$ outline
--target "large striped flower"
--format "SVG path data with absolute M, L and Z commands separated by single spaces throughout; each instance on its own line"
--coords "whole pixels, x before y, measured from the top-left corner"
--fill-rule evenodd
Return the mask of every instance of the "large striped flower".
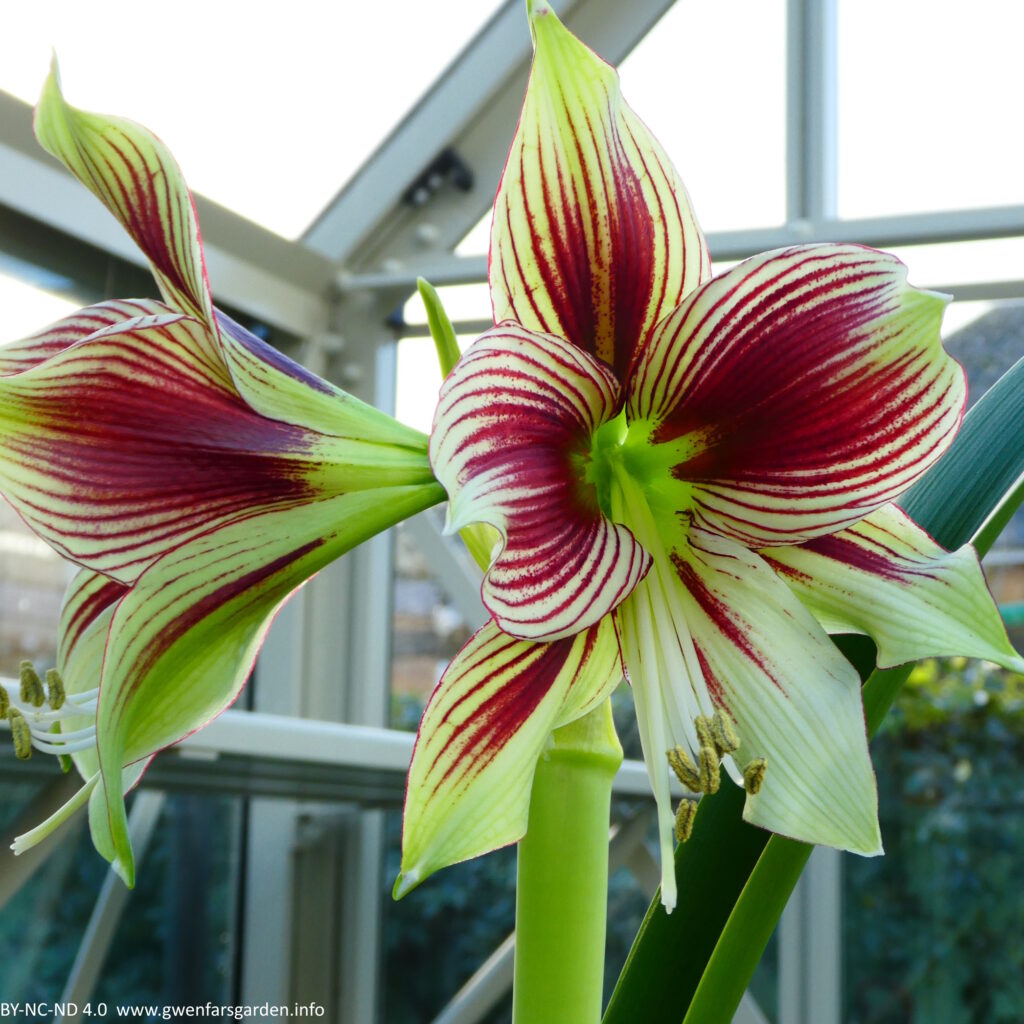
M 576 40 L 539 0 L 530 12 L 536 55 L 522 115 L 495 204 L 489 281 L 497 324 L 471 347 L 443 385 L 430 444 L 431 463 L 449 495 L 449 528 L 486 522 L 502 537 L 481 592 L 492 617 L 449 666 L 426 710 L 409 779 L 400 893 L 439 867 L 519 838 L 525 829 L 532 769 L 554 729 L 603 700 L 625 672 L 631 682 L 645 756 L 659 809 L 665 905 L 675 904 L 668 754 L 691 790 L 717 789 L 719 761 L 747 791 L 745 818 L 778 833 L 867 854 L 881 852 L 876 794 L 856 673 L 831 642 L 825 630 L 869 632 L 878 644 L 880 665 L 893 665 L 927 654 L 962 653 L 1019 667 L 971 548 L 947 554 L 890 503 L 942 455 L 961 422 L 965 378 L 938 341 L 945 298 L 907 286 L 905 268 L 891 256 L 857 246 L 813 245 L 766 253 L 711 279 L 707 251 L 685 191 L 660 147 L 620 97 L 615 72 Z
M 148 256 L 164 301 L 111 301 L 92 306 L 24 341 L 0 350 L 0 489 L 31 527 L 64 555 L 83 567 L 66 596 L 59 659 L 72 703 L 61 709 L 24 708 L 22 717 L 45 735 L 54 717 L 65 737 L 39 742 L 74 753 L 87 784 L 71 806 L 19 845 L 36 840 L 93 792 L 91 820 L 96 844 L 130 880 L 132 868 L 122 793 L 151 754 L 191 733 L 230 704 L 242 686 L 277 608 L 303 581 L 356 543 L 444 497 L 429 468 L 425 438 L 283 358 L 212 306 L 194 206 L 176 163 L 160 142 L 137 124 L 77 111 L 64 101 L 54 72 L 37 109 L 36 132 L 42 144 L 103 201 Z M 95 706 L 95 738 L 88 718 Z

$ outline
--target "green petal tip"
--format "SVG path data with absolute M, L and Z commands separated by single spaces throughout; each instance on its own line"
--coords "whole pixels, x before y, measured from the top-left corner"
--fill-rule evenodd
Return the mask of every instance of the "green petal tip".
M 413 869 L 407 872 L 400 872 L 394 883 L 392 895 L 394 900 L 399 900 L 419 885 L 422 880 L 418 869 Z

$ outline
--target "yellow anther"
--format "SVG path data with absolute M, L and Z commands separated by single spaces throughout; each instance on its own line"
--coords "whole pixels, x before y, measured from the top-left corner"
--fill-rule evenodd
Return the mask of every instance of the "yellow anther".
M 675 836 L 678 843 L 685 843 L 691 836 L 699 802 L 685 797 L 678 806 L 675 817 Z
M 10 699 L 6 687 L 0 684 L 0 720 L 6 720 L 8 717 L 8 713 L 10 705 Z
M 734 721 L 727 712 L 720 708 L 715 711 L 711 724 L 711 731 L 714 744 L 719 757 L 733 752 L 739 748 L 740 741 Z
M 66 700 L 66 693 L 63 681 L 61 675 L 55 668 L 47 669 L 46 676 L 46 680 L 49 706 L 54 710 L 59 710 L 64 704 Z
M 701 782 L 699 772 L 691 757 L 682 747 L 677 746 L 667 752 L 667 758 L 670 766 L 683 787 L 693 792 L 701 792 Z
M 709 794 L 717 793 L 720 785 L 720 760 L 713 744 L 702 745 L 699 755 L 699 769 L 701 790 Z
M 30 726 L 21 711 L 15 707 L 11 707 L 8 716 L 16 755 L 18 759 L 26 760 L 30 758 L 32 753 L 31 732 Z
M 751 794 L 755 794 L 759 792 L 762 786 L 766 771 L 768 761 L 764 758 L 758 758 L 748 763 L 745 767 L 743 771 L 744 786 L 746 791 Z
M 19 665 L 20 683 L 20 698 L 23 704 L 30 704 L 35 707 L 41 707 L 46 701 L 46 696 L 42 682 L 32 663 L 27 660 L 22 660 Z
M 694 720 L 694 722 L 699 748 L 714 746 L 714 738 L 712 730 L 712 719 L 702 716 L 697 716 Z

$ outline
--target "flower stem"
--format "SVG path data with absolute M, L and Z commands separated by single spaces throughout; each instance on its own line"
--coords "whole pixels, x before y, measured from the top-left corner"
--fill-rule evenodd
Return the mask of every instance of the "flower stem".
M 527 834 L 519 843 L 513 1012 L 513 1024 L 597 1024 L 601 1017 L 607 904 L 609 810 L 612 780 L 623 758 L 612 720 L 610 704 L 607 700 L 582 718 L 554 732 L 553 741 L 538 762 L 532 790 Z

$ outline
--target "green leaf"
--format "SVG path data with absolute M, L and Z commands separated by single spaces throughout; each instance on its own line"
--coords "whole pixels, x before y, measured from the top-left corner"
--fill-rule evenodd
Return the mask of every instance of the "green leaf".
M 442 378 L 446 378 L 459 360 L 460 353 L 454 329 L 435 288 L 423 278 L 418 278 L 417 282 L 418 290 L 424 305 L 428 320 L 428 325 L 436 350 L 441 371 Z
M 936 466 L 899 499 L 898 504 L 943 546 L 952 549 L 970 540 L 1014 487 L 1024 470 L 1024 359 L 1010 369 L 978 402 L 968 414 L 952 446 Z M 989 546 L 994 539 L 994 535 L 985 541 Z
M 743 794 L 735 787 L 724 787 L 716 796 L 703 798 L 692 838 L 675 850 L 679 903 L 673 915 L 666 915 L 656 894 L 628 957 L 603 1019 L 605 1024 L 680 1024 L 718 1024 L 731 1018 L 813 847 L 752 828 L 740 819 Z M 1024 471 L 1024 360 L 1015 365 L 974 407 L 946 456 L 898 501 L 900 505 L 944 547 L 955 548 L 974 538 L 980 555 L 986 551 L 1024 497 L 1019 480 Z M 905 666 L 870 673 L 863 690 L 868 732 L 875 733 L 911 669 Z M 863 638 L 839 637 L 836 643 L 864 675 L 874 660 L 864 655 L 872 645 Z

